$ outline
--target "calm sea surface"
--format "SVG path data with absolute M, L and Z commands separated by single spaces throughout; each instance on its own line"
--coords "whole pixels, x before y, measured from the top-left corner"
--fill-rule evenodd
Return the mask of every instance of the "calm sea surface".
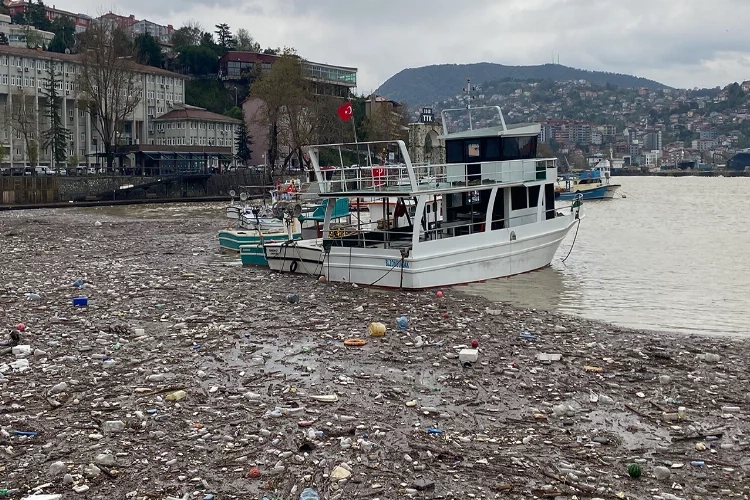
M 626 195 L 625 199 L 590 201 L 584 204 L 584 216 L 572 253 L 565 263 L 560 262 L 568 253 L 573 242 L 575 226 L 562 244 L 551 267 L 528 274 L 467 286 L 465 290 L 491 299 L 535 308 L 556 310 L 629 327 L 676 332 L 750 336 L 750 199 L 750 178 L 708 178 L 614 177 L 613 181 L 622 185 L 620 192 Z

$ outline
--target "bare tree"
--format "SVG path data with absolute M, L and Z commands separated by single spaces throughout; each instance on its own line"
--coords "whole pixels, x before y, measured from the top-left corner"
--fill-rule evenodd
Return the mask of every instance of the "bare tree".
M 408 140 L 408 116 L 405 104 L 399 104 L 389 100 L 377 101 L 374 93 L 371 97 L 371 112 L 365 123 L 367 140 L 372 141 L 380 141 L 401 139 Z
M 113 166 L 117 135 L 122 129 L 123 123 L 132 116 L 142 97 L 142 89 L 137 71 L 137 64 L 133 61 L 132 46 L 126 36 L 119 27 L 112 28 L 104 25 L 94 25 L 87 30 L 81 40 L 82 44 L 81 71 L 77 76 L 76 82 L 78 86 L 79 107 L 91 115 L 94 128 L 98 133 L 106 155 L 107 167 L 110 171 Z
M 24 142 L 24 147 L 27 161 L 32 168 L 38 165 L 39 153 L 37 123 L 37 111 L 35 108 L 35 97 L 25 87 L 19 90 L 11 90 L 11 97 L 12 102 L 5 113 L 4 120 L 16 134 L 20 136 Z
M 260 44 L 256 42 L 250 34 L 248 30 L 244 28 L 239 28 L 234 37 L 236 44 L 236 50 L 243 51 L 260 52 L 261 49 Z
M 304 153 L 307 146 L 328 141 L 334 142 L 352 140 L 351 124 L 341 122 L 336 116 L 336 109 L 344 102 L 338 99 L 314 95 L 312 84 L 303 77 L 301 61 L 290 49 L 285 49 L 285 53 L 273 65 L 270 71 L 263 75 L 250 86 L 250 96 L 261 99 L 264 103 L 257 116 L 248 118 L 258 124 L 269 127 L 271 151 L 268 158 L 273 166 L 279 159 L 284 171 L 293 158 L 297 158 L 301 164 L 306 161 Z

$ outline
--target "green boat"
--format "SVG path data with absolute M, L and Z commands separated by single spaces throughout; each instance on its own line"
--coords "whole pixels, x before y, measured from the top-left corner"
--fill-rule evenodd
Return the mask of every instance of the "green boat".
M 307 238 L 316 238 L 322 230 L 322 225 L 328 200 L 324 200 L 322 204 L 311 206 L 312 215 L 301 215 L 293 219 L 293 226 L 290 233 L 287 228 L 271 227 L 259 229 L 235 228 L 229 227 L 218 232 L 218 237 L 221 251 L 239 252 L 243 266 L 256 265 L 263 266 L 267 265 L 263 245 L 267 242 L 279 242 L 303 239 L 303 232 Z M 334 206 L 333 218 L 343 218 L 350 214 L 349 210 L 348 199 L 343 198 L 337 200 Z

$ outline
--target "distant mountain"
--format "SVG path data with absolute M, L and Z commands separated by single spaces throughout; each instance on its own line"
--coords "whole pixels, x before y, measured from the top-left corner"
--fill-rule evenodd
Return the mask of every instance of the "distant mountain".
M 445 64 L 405 69 L 390 78 L 377 89 L 376 93 L 399 102 L 405 102 L 411 106 L 429 105 L 459 94 L 466 83 L 466 79 L 470 77 L 473 84 L 477 84 L 509 78 L 516 80 L 545 80 L 560 81 L 583 80 L 602 85 L 610 84 L 626 88 L 646 88 L 650 90 L 656 90 L 669 87 L 653 80 L 622 74 L 577 69 L 555 64 L 548 64 L 532 66 L 509 66 L 492 63 L 478 63 L 474 64 Z

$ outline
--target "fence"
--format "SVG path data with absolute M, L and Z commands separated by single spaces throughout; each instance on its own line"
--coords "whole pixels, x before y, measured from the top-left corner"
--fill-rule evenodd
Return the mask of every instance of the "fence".
M 0 200 L 1 204 L 27 204 L 50 203 L 55 202 L 60 200 L 59 193 L 59 185 L 58 178 L 51 176 L 33 176 L 29 177 L 0 177 L 0 192 L 2 196 Z

